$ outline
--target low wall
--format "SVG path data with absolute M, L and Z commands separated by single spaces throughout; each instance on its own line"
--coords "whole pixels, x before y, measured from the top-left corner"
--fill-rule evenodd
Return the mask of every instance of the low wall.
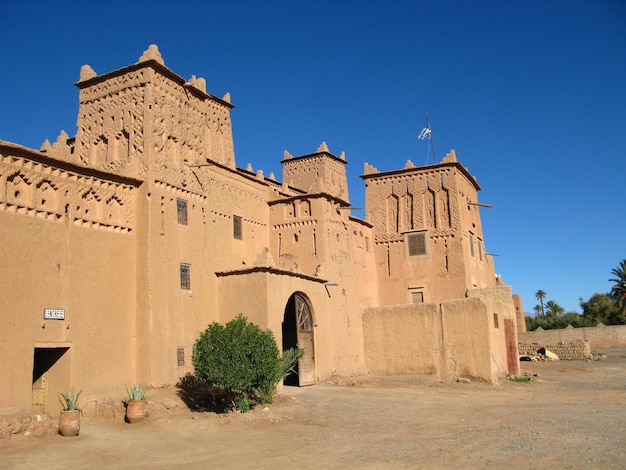
M 369 373 L 375 375 L 423 374 L 433 375 L 439 380 L 447 381 L 462 377 L 480 380 L 496 384 L 508 373 L 518 374 L 519 366 L 515 333 L 515 316 L 509 287 L 508 291 L 502 288 L 476 289 L 466 298 L 447 301 L 440 304 L 409 304 L 372 307 L 365 310 L 363 320 L 365 363 Z
M 588 341 L 592 350 L 595 348 L 603 348 L 622 347 L 626 346 L 626 325 L 617 325 L 607 326 L 602 325 L 594 327 L 574 328 L 570 326 L 564 329 L 544 330 L 538 330 L 524 333 L 518 332 L 518 341 L 521 343 L 538 343 L 542 345 L 550 344 L 554 345 L 560 343 L 570 343 L 578 341 Z
M 544 348 L 556 354 L 560 360 L 584 360 L 591 357 L 591 352 L 590 343 L 586 341 L 575 341 L 577 342 L 563 343 L 556 343 L 552 344 L 546 343 L 524 343 L 520 342 L 518 345 L 520 355 L 535 355 L 540 348 Z

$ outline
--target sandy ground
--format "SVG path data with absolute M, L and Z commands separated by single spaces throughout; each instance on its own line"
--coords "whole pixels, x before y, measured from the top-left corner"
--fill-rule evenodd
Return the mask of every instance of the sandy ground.
M 137 424 L 126 424 L 120 420 L 83 418 L 80 435 L 76 438 L 17 436 L 0 441 L 0 465 L 1 469 L 149 468 L 281 469 L 355 468 L 509 468 L 513 469 L 596 468 L 626 468 L 626 356 L 622 350 L 610 352 L 606 359 L 589 362 L 522 363 L 523 371 L 532 376 L 531 383 L 508 382 L 498 387 L 479 383 L 438 383 L 429 377 L 365 378 L 303 388 L 286 388 L 273 405 L 255 408 L 251 413 L 219 415 L 182 410 L 154 415 Z M 153 391 L 157 395 L 173 397 L 176 389 Z

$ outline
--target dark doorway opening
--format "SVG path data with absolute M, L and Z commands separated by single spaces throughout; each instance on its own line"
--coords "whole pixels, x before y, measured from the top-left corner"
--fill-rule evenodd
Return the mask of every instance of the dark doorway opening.
M 315 372 L 313 330 L 313 322 L 311 310 L 308 300 L 303 294 L 295 293 L 289 299 L 286 306 L 282 326 L 282 351 L 292 348 L 297 348 L 305 350 L 304 356 L 299 360 L 293 372 L 286 377 L 283 382 L 286 385 L 293 385 L 298 386 L 313 385 L 315 380 Z
M 289 300 L 285 309 L 284 317 L 282 325 L 282 350 L 285 351 L 289 349 L 298 347 L 297 340 L 297 328 L 295 304 L 295 295 L 292 295 Z M 296 365 L 292 373 L 287 376 L 283 381 L 284 385 L 299 386 L 299 372 L 298 365 Z

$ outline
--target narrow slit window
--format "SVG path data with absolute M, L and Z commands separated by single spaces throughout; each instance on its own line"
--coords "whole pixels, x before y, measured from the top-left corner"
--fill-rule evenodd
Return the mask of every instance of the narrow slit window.
M 474 234 L 470 232 L 469 237 L 470 249 L 470 253 L 473 258 L 475 255 L 474 236 Z
M 240 216 L 233 216 L 233 235 L 235 239 L 242 240 L 242 220 Z
M 185 364 L 185 356 L 184 358 L 185 348 L 183 347 L 178 347 L 177 350 L 177 365 L 180 366 L 184 366 Z
M 190 290 L 190 265 L 188 264 L 181 263 L 180 266 L 180 281 L 181 289 L 186 290 Z
M 187 225 L 188 223 L 188 214 L 187 201 L 179 199 L 177 201 L 177 215 L 178 223 L 182 225 Z

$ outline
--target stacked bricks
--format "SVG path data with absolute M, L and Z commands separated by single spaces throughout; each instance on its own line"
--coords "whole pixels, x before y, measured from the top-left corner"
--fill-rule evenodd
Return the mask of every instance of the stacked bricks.
M 542 347 L 556 354 L 560 360 L 585 360 L 591 358 L 591 350 L 589 342 L 581 340 L 567 343 L 559 342 L 555 344 L 535 343 L 519 343 L 519 355 L 536 355 L 538 350 Z
M 622 347 L 626 346 L 626 325 L 616 325 L 606 326 L 601 324 L 595 327 L 574 328 L 570 326 L 566 328 L 562 329 L 545 330 L 541 329 L 529 332 L 518 332 L 518 341 L 525 343 L 542 343 L 556 344 L 560 342 L 565 343 L 574 342 L 580 340 L 589 342 L 592 348 L 603 348 Z

